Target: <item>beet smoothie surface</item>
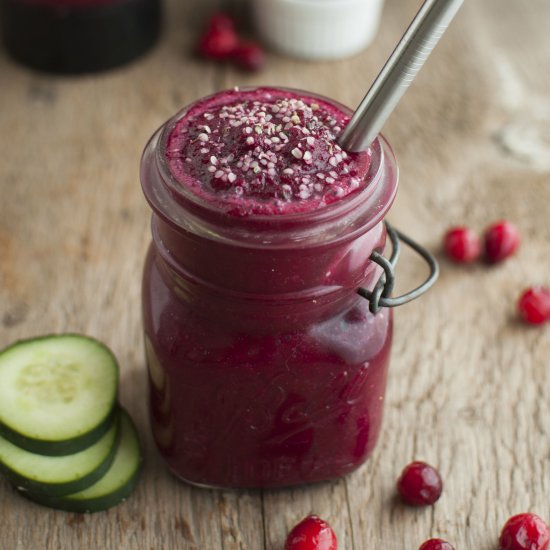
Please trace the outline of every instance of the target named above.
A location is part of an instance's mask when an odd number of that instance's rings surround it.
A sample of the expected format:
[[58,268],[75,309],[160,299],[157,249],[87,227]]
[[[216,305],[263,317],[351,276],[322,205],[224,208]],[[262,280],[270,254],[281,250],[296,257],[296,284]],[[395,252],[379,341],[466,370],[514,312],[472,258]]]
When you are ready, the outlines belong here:
[[149,379],[151,422],[157,447],[174,475],[190,483],[213,487],[257,488],[288,486],[337,478],[358,468],[372,452],[380,431],[392,335],[392,300],[387,291],[395,258],[380,260],[388,234],[394,247],[398,247],[397,233],[383,222],[397,192],[397,167],[391,147],[380,135],[366,152],[346,153],[335,142],[352,114],[345,106],[312,93],[278,88],[256,88],[224,91],[198,101],[182,110],[154,135],[144,151],[141,168],[142,188],[152,209],[152,241],[145,264],[143,280],[143,318]]
[[64,74],[95,72],[110,69],[127,63],[144,54],[155,44],[160,34],[161,20],[161,0],[0,0],[0,26],[2,39],[7,50],[13,59],[31,68],[46,72]]

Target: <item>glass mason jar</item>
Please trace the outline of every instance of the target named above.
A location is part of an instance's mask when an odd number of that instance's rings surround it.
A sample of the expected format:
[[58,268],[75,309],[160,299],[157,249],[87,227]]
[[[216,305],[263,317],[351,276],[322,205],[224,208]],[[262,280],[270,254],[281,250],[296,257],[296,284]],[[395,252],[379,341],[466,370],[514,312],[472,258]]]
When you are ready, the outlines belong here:
[[160,33],[161,17],[161,0],[0,0],[0,24],[3,41],[10,55],[17,61],[35,69],[56,73],[76,73],[98,71],[115,67],[130,61],[144,53],[155,43]]
[[[177,121],[187,113],[185,108],[155,133],[144,151],[141,167],[142,188],[152,210],[152,242],[146,258],[143,281],[143,320],[149,377],[151,425],[156,443],[173,474],[192,484],[220,487],[279,487],[331,479],[354,471],[371,453],[379,435],[392,337],[392,309],[379,306],[389,299],[383,285],[392,268],[379,261],[388,234],[384,220],[397,192],[398,170],[390,145],[380,135],[372,146],[372,159],[365,188],[325,207],[312,211],[277,216],[259,215],[240,217],[219,211],[174,180],[166,163],[166,141]],[[348,108],[322,98],[348,113]]]

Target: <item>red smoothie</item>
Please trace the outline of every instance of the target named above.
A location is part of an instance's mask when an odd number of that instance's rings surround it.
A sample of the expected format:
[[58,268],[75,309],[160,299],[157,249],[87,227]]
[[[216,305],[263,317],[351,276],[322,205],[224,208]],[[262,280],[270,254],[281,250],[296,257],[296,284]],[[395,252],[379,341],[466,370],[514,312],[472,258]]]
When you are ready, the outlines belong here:
[[333,101],[303,92],[263,88],[222,92],[193,104],[173,118],[154,135],[143,154],[141,178],[144,192],[153,209],[153,241],[146,260],[143,283],[143,316],[149,376],[152,428],[158,448],[172,471],[180,478],[199,485],[227,487],[275,487],[326,480],[349,473],[363,463],[375,445],[380,428],[392,332],[392,311],[383,309],[374,315],[356,291],[359,286],[373,288],[380,270],[369,258],[373,250],[383,251],[386,236],[383,220],[397,189],[397,167],[389,145],[379,137],[367,153],[345,154],[335,140],[349,118],[349,110]]
[[294,212],[305,212],[328,205],[365,185],[364,177],[369,167],[370,153],[345,153],[334,140],[349,120],[349,116],[333,105],[318,98],[306,99],[281,90],[264,88],[250,91],[228,91],[197,103],[177,124],[170,133],[167,144],[167,156],[170,170],[175,178],[221,210],[240,216],[286,214]]

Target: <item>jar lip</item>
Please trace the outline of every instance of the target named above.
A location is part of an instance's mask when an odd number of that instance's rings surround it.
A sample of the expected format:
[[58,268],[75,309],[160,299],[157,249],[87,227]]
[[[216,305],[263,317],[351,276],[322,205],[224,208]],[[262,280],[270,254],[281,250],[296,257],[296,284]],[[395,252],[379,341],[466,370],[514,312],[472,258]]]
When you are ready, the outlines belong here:
[[[144,159],[149,147],[154,147],[153,163],[160,178],[163,189],[157,189],[151,194],[147,188],[142,164],[142,182],[145,195],[154,210],[175,227],[181,226],[184,216],[188,222],[191,215],[194,230],[203,224],[209,237],[218,240],[247,241],[247,245],[262,244],[275,244],[279,239],[282,243],[286,238],[277,239],[275,233],[293,232],[292,241],[306,241],[323,226],[349,216],[355,211],[359,216],[371,206],[375,209],[363,225],[364,232],[380,221],[393,202],[397,188],[397,167],[394,153],[386,139],[379,134],[371,146],[372,157],[366,177],[369,181],[365,186],[336,201],[313,210],[280,214],[252,214],[248,216],[237,216],[222,210],[177,180],[169,168],[166,152],[168,138],[176,125],[192,107],[223,93],[223,90],[204,97],[185,106],[166,122],[151,139],[144,153]],[[252,86],[233,88],[243,92],[263,90],[280,91],[319,99],[338,108],[345,113],[351,115],[351,110],[339,102],[320,94],[287,87]],[[394,168],[393,185],[382,197],[378,197],[385,179],[385,167],[388,161]],[[177,215],[177,209],[185,209],[185,216]],[[217,231],[222,227],[227,230],[226,224],[231,226],[229,231]],[[377,204],[370,205],[375,196]]]

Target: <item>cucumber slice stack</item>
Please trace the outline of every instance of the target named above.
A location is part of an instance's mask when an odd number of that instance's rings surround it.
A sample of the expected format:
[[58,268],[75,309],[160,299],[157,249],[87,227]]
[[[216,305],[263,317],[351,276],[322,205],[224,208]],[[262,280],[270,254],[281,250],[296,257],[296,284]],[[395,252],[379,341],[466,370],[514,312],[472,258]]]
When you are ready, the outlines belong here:
[[136,429],[129,415],[117,404],[118,366],[115,356],[102,343],[83,335],[65,334],[47,336],[18,342],[0,352],[0,469],[23,495],[36,502],[52,507],[75,512],[91,512],[104,510],[117,504],[129,496],[137,483],[141,462],[141,450]]

